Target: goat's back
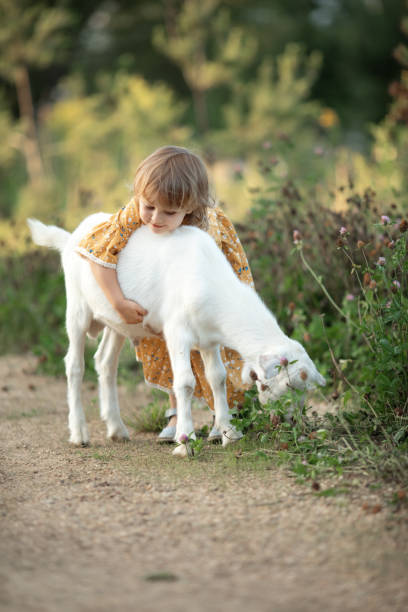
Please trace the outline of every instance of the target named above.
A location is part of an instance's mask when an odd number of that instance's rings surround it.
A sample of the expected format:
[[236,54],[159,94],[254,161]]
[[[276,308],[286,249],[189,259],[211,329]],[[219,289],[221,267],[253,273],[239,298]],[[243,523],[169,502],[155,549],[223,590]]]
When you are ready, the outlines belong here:
[[[196,227],[182,226],[170,233],[156,235],[148,227],[142,226],[133,232],[124,248],[120,251],[117,266],[118,281],[125,296],[141,304],[149,313],[144,321],[157,330],[162,330],[164,322],[178,315],[186,320],[191,319],[192,326],[200,325],[201,321],[210,319],[226,287],[232,288],[238,281],[230,265],[211,236]],[[63,262],[66,279],[67,291],[74,295],[73,299],[84,300],[93,313],[95,318],[131,337],[146,335],[135,329],[142,326],[126,326],[111,305],[94,278],[87,260],[75,252],[75,248],[83,237],[90,233],[95,226],[109,218],[109,214],[97,213],[86,218],[72,234],[63,252]]]

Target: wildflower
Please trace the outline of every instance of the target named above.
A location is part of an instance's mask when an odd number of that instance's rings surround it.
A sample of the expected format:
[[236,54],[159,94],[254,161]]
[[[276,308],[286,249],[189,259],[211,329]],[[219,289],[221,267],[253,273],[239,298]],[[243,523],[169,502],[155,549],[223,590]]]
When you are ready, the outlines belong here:
[[339,237],[336,241],[336,245],[339,247],[342,247],[344,245],[344,241],[340,238]]
[[370,284],[371,280],[371,275],[367,272],[366,272],[363,277],[363,282],[365,286],[368,286]]
[[358,240],[357,244],[357,248],[360,249],[364,247],[365,246],[365,242],[361,240]]
[[179,438],[179,442],[183,444],[185,444],[187,443],[189,439],[187,435],[185,434],[181,434],[181,436]]
[[281,421],[280,417],[278,415],[274,414],[271,413],[270,418],[270,419],[272,426],[276,428],[280,423]]
[[378,266],[383,266],[385,265],[386,261],[385,257],[379,257],[377,263]]
[[301,240],[301,234],[298,230],[294,230],[293,233],[293,240],[294,244],[298,244]]
[[319,124],[324,128],[328,129],[333,127],[338,124],[339,120],[337,113],[333,109],[329,108],[324,108],[321,113],[318,119]]
[[388,215],[382,215],[381,218],[381,224],[384,225],[388,225],[391,221]]
[[280,360],[280,365],[284,367],[287,367],[289,362],[288,363],[288,359],[286,357],[282,357]]
[[408,230],[408,221],[404,219],[400,222],[399,227],[400,232],[404,233],[405,232]]
[[377,285],[376,281],[375,280],[371,280],[370,285],[369,283],[369,288],[371,289],[375,289]]
[[385,306],[388,310],[389,308],[390,310],[392,302],[390,301],[388,301]]
[[346,228],[343,226],[342,226],[339,231],[340,235],[345,235],[347,232],[347,228]]
[[391,290],[394,294],[397,293],[401,286],[399,281],[398,280],[394,280],[392,284]]
[[352,293],[348,293],[346,296],[346,300],[348,301],[352,301],[356,298],[355,297]]

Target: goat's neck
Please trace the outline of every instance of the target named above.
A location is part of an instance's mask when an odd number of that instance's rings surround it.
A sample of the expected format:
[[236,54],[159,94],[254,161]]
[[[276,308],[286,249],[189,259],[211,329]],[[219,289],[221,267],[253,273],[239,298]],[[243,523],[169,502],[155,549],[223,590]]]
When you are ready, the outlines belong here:
[[248,287],[240,283],[240,287],[221,302],[219,310],[221,316],[219,320],[224,345],[234,349],[247,361],[259,355],[269,353],[273,347],[285,344],[287,337],[280,328],[275,318],[256,293]]

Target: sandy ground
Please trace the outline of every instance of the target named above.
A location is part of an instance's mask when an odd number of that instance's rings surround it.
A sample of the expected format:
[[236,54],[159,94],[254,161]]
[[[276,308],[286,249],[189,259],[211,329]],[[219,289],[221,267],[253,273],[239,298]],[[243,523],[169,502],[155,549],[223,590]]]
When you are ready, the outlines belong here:
[[[376,488],[361,476],[354,480],[349,493],[331,498],[316,495],[309,485],[298,485],[283,469],[241,469],[232,452],[230,465],[221,460],[222,447],[205,447],[202,458],[188,462],[171,456],[170,447],[157,445],[154,434],[131,434],[131,442],[119,445],[106,440],[104,426],[98,416],[94,384],[84,383],[84,394],[92,445],[88,448],[72,448],[68,443],[64,380],[36,376],[33,372],[35,359],[28,357],[0,357],[0,534],[0,610],[24,612],[77,612],[185,610],[304,612],[320,610],[359,611],[404,611],[408,609],[407,504],[387,504],[393,489],[384,484]],[[129,421],[139,407],[148,401],[148,391],[139,386],[136,391],[120,389],[123,416]],[[196,422],[209,422],[209,412],[196,411]]]

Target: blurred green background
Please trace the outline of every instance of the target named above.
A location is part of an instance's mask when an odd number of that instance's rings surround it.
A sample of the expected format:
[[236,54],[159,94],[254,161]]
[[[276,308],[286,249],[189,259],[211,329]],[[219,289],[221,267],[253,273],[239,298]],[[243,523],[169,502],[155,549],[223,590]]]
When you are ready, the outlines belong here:
[[[334,243],[337,230],[353,214],[356,236],[367,233],[370,215],[403,212],[407,178],[407,52],[405,45],[406,0],[79,0],[44,1],[0,0],[0,352],[35,350],[43,361],[56,364],[65,350],[63,283],[57,255],[35,250],[28,237],[25,219],[30,216],[71,229],[85,216],[99,210],[114,211],[129,199],[135,168],[142,159],[158,146],[170,143],[191,147],[204,157],[219,200],[236,224],[253,266],[257,287],[289,332],[301,329],[304,336],[319,312],[333,313],[311,278],[306,279],[297,259],[291,255],[291,232],[296,228],[309,235],[309,253],[319,273],[329,276],[330,290],[340,303],[354,285],[342,262],[337,263]],[[371,205],[358,213],[357,198]]]

